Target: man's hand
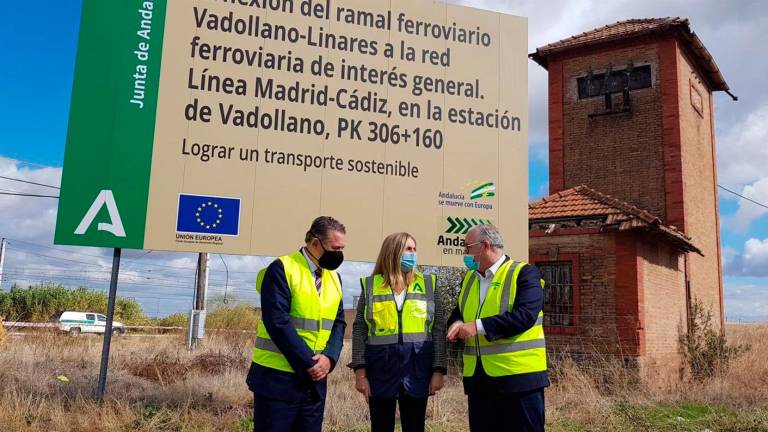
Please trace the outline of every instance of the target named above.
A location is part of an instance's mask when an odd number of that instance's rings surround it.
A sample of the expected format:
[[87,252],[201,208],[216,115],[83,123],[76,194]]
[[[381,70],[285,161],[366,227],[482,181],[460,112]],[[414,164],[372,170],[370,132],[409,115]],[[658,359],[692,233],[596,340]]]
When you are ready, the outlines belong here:
[[458,338],[458,329],[462,326],[460,325],[465,324],[461,321],[455,321],[449,328],[446,336],[447,340],[453,342],[457,340]]
[[432,376],[429,386],[429,395],[435,395],[437,391],[439,391],[443,388],[444,384],[443,374],[439,372],[435,372]]
[[355,389],[363,395],[366,399],[366,401],[369,401],[371,394],[370,386],[365,373],[365,369],[358,369],[355,373]]
[[468,323],[458,322],[454,323],[449,329],[447,336],[448,341],[455,341],[458,339],[464,340],[464,341],[477,335],[477,328],[476,323],[473,321]]
[[314,366],[308,369],[308,373],[313,381],[320,381],[326,377],[330,371],[331,365],[330,359],[326,356],[322,354],[317,354],[311,358],[317,363]]

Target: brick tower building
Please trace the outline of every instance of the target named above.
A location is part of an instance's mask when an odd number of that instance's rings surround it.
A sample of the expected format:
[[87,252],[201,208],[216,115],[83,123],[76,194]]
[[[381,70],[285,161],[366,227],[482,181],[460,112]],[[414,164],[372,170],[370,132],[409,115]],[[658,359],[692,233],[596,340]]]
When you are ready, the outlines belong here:
[[650,361],[668,361],[677,356],[677,335],[687,327],[687,306],[696,298],[712,311],[717,326],[723,324],[723,307],[712,92],[730,90],[712,57],[684,18],[630,19],[602,27],[539,48],[529,56],[549,72],[549,142],[550,196],[530,205],[530,257],[542,267],[550,284],[545,311],[552,317],[546,323],[550,343],[572,351],[587,351],[597,338],[627,355]]

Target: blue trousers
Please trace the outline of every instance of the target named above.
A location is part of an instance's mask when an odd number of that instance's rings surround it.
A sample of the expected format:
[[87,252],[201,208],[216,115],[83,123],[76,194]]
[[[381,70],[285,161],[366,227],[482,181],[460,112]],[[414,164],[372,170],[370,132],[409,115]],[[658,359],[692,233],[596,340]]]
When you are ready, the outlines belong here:
[[496,432],[500,431],[519,432],[544,432],[545,422],[545,413],[544,388],[522,393],[497,393],[491,394],[475,393],[468,396],[469,423],[471,432]]
[[325,401],[314,392],[308,391],[306,395],[298,402],[283,401],[254,395],[254,432],[321,432]]
[[396,404],[400,406],[400,417],[403,432],[424,432],[425,428],[425,420],[428,397],[412,397],[405,393],[405,389],[401,386],[400,393],[398,398],[376,398],[370,397],[369,404],[371,423],[371,432],[395,432],[395,420]]

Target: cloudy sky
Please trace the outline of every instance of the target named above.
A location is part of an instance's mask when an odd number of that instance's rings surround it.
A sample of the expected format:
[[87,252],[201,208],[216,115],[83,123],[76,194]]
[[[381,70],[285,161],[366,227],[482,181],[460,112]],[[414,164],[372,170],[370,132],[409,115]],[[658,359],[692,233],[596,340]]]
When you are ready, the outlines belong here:
[[[529,17],[529,49],[622,19],[650,17],[678,16],[690,18],[692,28],[710,50],[739,101],[735,103],[722,93],[715,100],[719,184],[759,203],[768,204],[768,86],[766,82],[768,34],[768,3],[760,1],[592,1],[588,0],[516,1],[474,0],[455,3]],[[4,94],[0,106],[0,175],[56,186],[60,181],[80,10],[80,0],[51,1],[44,9],[34,2],[11,2],[2,7],[8,23],[0,28],[0,40],[6,41],[0,74]],[[108,286],[111,250],[52,246],[56,212],[56,199],[0,195],[0,236],[8,239],[4,278],[0,289],[7,289],[14,283],[61,282],[71,286],[87,285],[102,290]],[[725,279],[726,314],[729,320],[768,320],[768,209],[721,190],[720,201]],[[196,255],[142,251],[125,251],[121,267],[120,294],[140,300],[149,316],[162,315],[190,308]],[[529,61],[530,139],[530,198],[538,198],[547,191],[547,105],[546,71]],[[267,257],[211,256],[211,293],[245,302],[258,301],[252,285],[257,271],[270,261]],[[346,263],[343,268],[346,304],[357,291],[356,278],[370,270],[370,263]],[[57,190],[0,179],[0,192],[27,192],[56,196]]]

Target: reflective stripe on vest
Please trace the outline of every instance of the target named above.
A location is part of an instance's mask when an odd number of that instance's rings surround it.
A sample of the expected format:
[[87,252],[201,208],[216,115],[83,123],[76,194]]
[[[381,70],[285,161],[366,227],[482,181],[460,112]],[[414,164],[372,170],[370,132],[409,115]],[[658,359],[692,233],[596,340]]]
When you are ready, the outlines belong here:
[[[536,372],[546,371],[546,359],[545,340],[543,330],[543,312],[540,311],[536,321],[531,328],[517,335],[490,342],[483,334],[467,340],[464,351],[464,376],[473,376],[479,356],[482,357],[482,365],[488,375],[494,377]],[[517,290],[517,277],[526,263],[507,261],[499,267],[490,284],[484,300],[480,302],[478,276],[476,272],[467,273],[464,278],[458,304],[464,321],[469,322],[479,319],[505,313],[511,310]]]
[[[430,274],[426,277],[416,272],[416,277],[407,289],[401,313],[398,314],[397,305],[391,288],[383,286],[383,277],[378,275],[362,278],[361,283],[365,300],[365,320],[368,326],[368,332],[367,345],[382,345],[398,343],[402,335],[402,342],[421,342],[431,340],[435,309],[434,292],[435,276]],[[400,323],[399,315],[404,321]],[[423,293],[421,290],[423,282]]]
[[[323,288],[318,295],[313,276],[304,254],[300,251],[291,255],[277,258],[282,262],[288,287],[291,295],[291,303],[289,312],[292,325],[303,340],[314,353],[320,353],[326,346],[337,315],[342,295],[340,281],[336,272],[323,270],[321,278]],[[260,320],[252,358],[255,363],[271,368],[289,372],[293,372],[292,368],[277,346],[271,339],[264,325]],[[257,291],[261,292],[265,269],[257,275]]]
[[310,331],[317,331],[321,328],[324,330],[330,331],[332,328],[335,320],[323,318],[322,321],[322,327],[317,320],[304,318],[292,317],[291,316],[291,320],[295,328],[298,329]]
[[[537,339],[528,341],[511,343],[509,344],[481,346],[477,347],[473,345],[471,346],[467,345],[464,350],[465,354],[472,355],[476,355],[478,349],[481,356],[482,355],[495,354],[521,351],[536,348],[545,348],[545,339]],[[543,317],[539,317],[536,322],[536,326],[543,324]]]
[[[281,352],[275,343],[270,339],[262,338],[257,336],[255,346],[257,348],[275,353],[281,354]],[[323,350],[316,350],[315,353],[319,353]]]

